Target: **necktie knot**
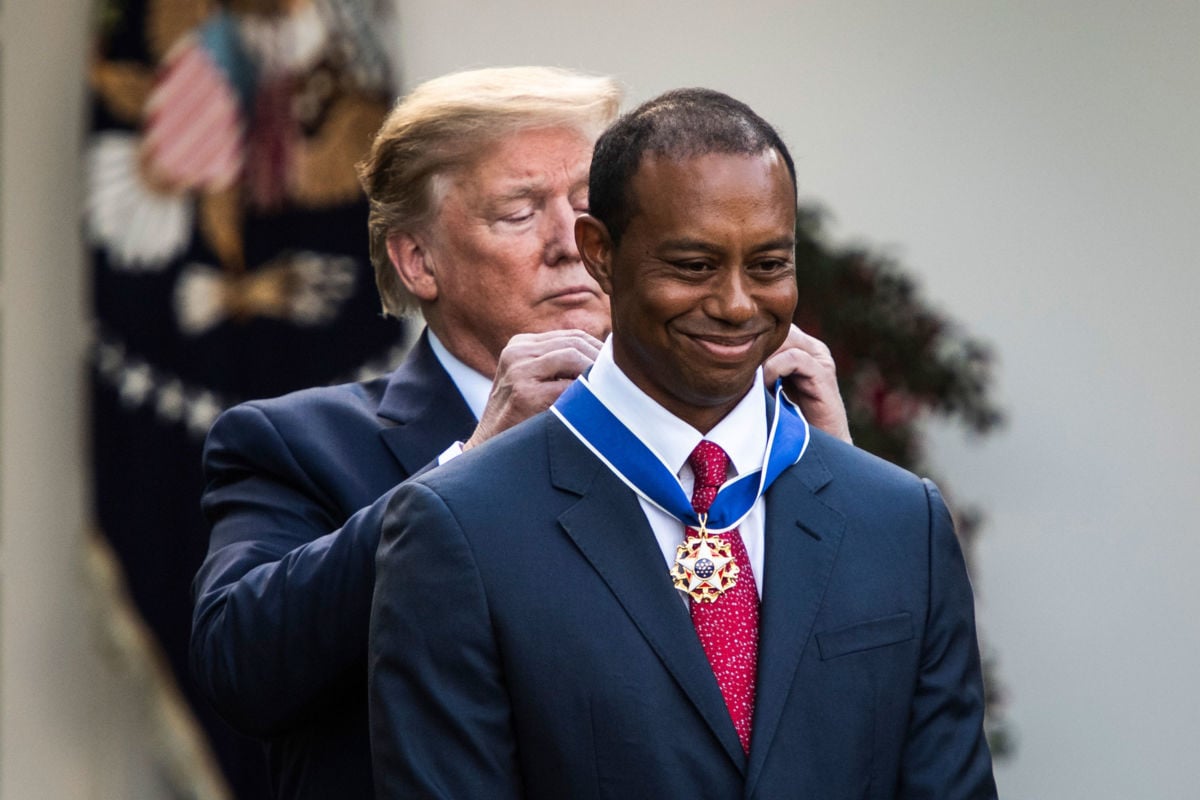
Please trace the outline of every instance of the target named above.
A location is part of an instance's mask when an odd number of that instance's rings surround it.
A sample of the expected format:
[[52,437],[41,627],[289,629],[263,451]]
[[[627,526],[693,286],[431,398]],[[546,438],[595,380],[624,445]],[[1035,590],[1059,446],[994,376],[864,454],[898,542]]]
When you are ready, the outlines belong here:
[[694,509],[699,513],[706,513],[714,500],[720,486],[725,482],[728,469],[729,459],[726,453],[719,445],[707,440],[701,440],[689,457],[689,464],[695,476],[692,500]]

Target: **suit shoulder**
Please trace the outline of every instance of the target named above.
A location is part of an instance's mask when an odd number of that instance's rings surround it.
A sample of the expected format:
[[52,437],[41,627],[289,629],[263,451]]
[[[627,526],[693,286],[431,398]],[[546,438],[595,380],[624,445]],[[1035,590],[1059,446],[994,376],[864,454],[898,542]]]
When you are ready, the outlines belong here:
[[906,469],[817,429],[813,429],[809,446],[811,452],[804,457],[814,456],[822,462],[832,477],[841,480],[850,479],[876,489],[890,488],[911,491],[922,487],[922,478]]
[[379,432],[386,422],[378,416],[378,396],[387,382],[385,378],[371,381],[305,389],[274,398],[249,401],[230,408],[220,415],[209,431],[204,448],[206,469],[226,464],[260,463],[281,458],[308,464],[318,470],[325,461],[340,469],[375,452]]
[[542,413],[522,422],[433,470],[420,476],[415,480],[439,493],[450,491],[459,486],[478,487],[482,476],[486,476],[489,485],[495,491],[507,486],[519,486],[522,482],[527,483],[546,471],[549,426],[561,424],[549,413]]
[[388,375],[367,381],[347,383],[330,386],[306,388],[272,398],[250,400],[232,407],[221,414],[214,425],[214,430],[224,427],[252,424],[254,420],[266,420],[276,427],[302,426],[326,419],[348,419],[365,416],[375,416],[388,381]]
[[258,409],[269,416],[297,415],[319,411],[347,409],[368,409],[372,411],[378,407],[390,377],[386,375],[371,380],[300,389],[274,398],[252,400],[242,405]]

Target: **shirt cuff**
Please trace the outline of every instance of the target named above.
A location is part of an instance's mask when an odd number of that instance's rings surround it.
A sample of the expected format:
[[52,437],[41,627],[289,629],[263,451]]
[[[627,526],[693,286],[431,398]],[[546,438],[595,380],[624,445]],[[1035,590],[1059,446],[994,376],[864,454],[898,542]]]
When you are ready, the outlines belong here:
[[440,466],[463,454],[463,442],[459,441],[455,441],[444,451],[437,457],[437,464]]

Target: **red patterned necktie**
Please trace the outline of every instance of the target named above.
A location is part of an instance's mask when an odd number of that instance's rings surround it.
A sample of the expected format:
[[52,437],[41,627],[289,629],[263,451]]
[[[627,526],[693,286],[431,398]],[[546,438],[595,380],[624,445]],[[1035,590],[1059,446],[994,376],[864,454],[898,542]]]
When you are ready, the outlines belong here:
[[[759,604],[755,580],[748,555],[738,529],[719,533],[729,544],[739,570],[736,584],[712,602],[690,602],[693,623],[713,671],[744,750],[749,753],[755,697]],[[702,440],[688,459],[695,476],[692,503],[696,513],[706,513],[717,495],[718,488],[725,482],[729,459],[724,450],[713,442]],[[698,531],[688,528],[687,536],[699,536]]]

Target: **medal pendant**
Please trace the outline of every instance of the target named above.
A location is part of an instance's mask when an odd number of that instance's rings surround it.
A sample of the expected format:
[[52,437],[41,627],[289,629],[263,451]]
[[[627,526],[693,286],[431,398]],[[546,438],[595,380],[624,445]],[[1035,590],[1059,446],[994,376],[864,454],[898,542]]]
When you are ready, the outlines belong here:
[[705,603],[713,602],[736,584],[739,570],[728,543],[725,539],[708,534],[702,516],[700,529],[688,537],[677,548],[675,563],[671,569],[671,574],[675,587],[685,592],[696,602]]

